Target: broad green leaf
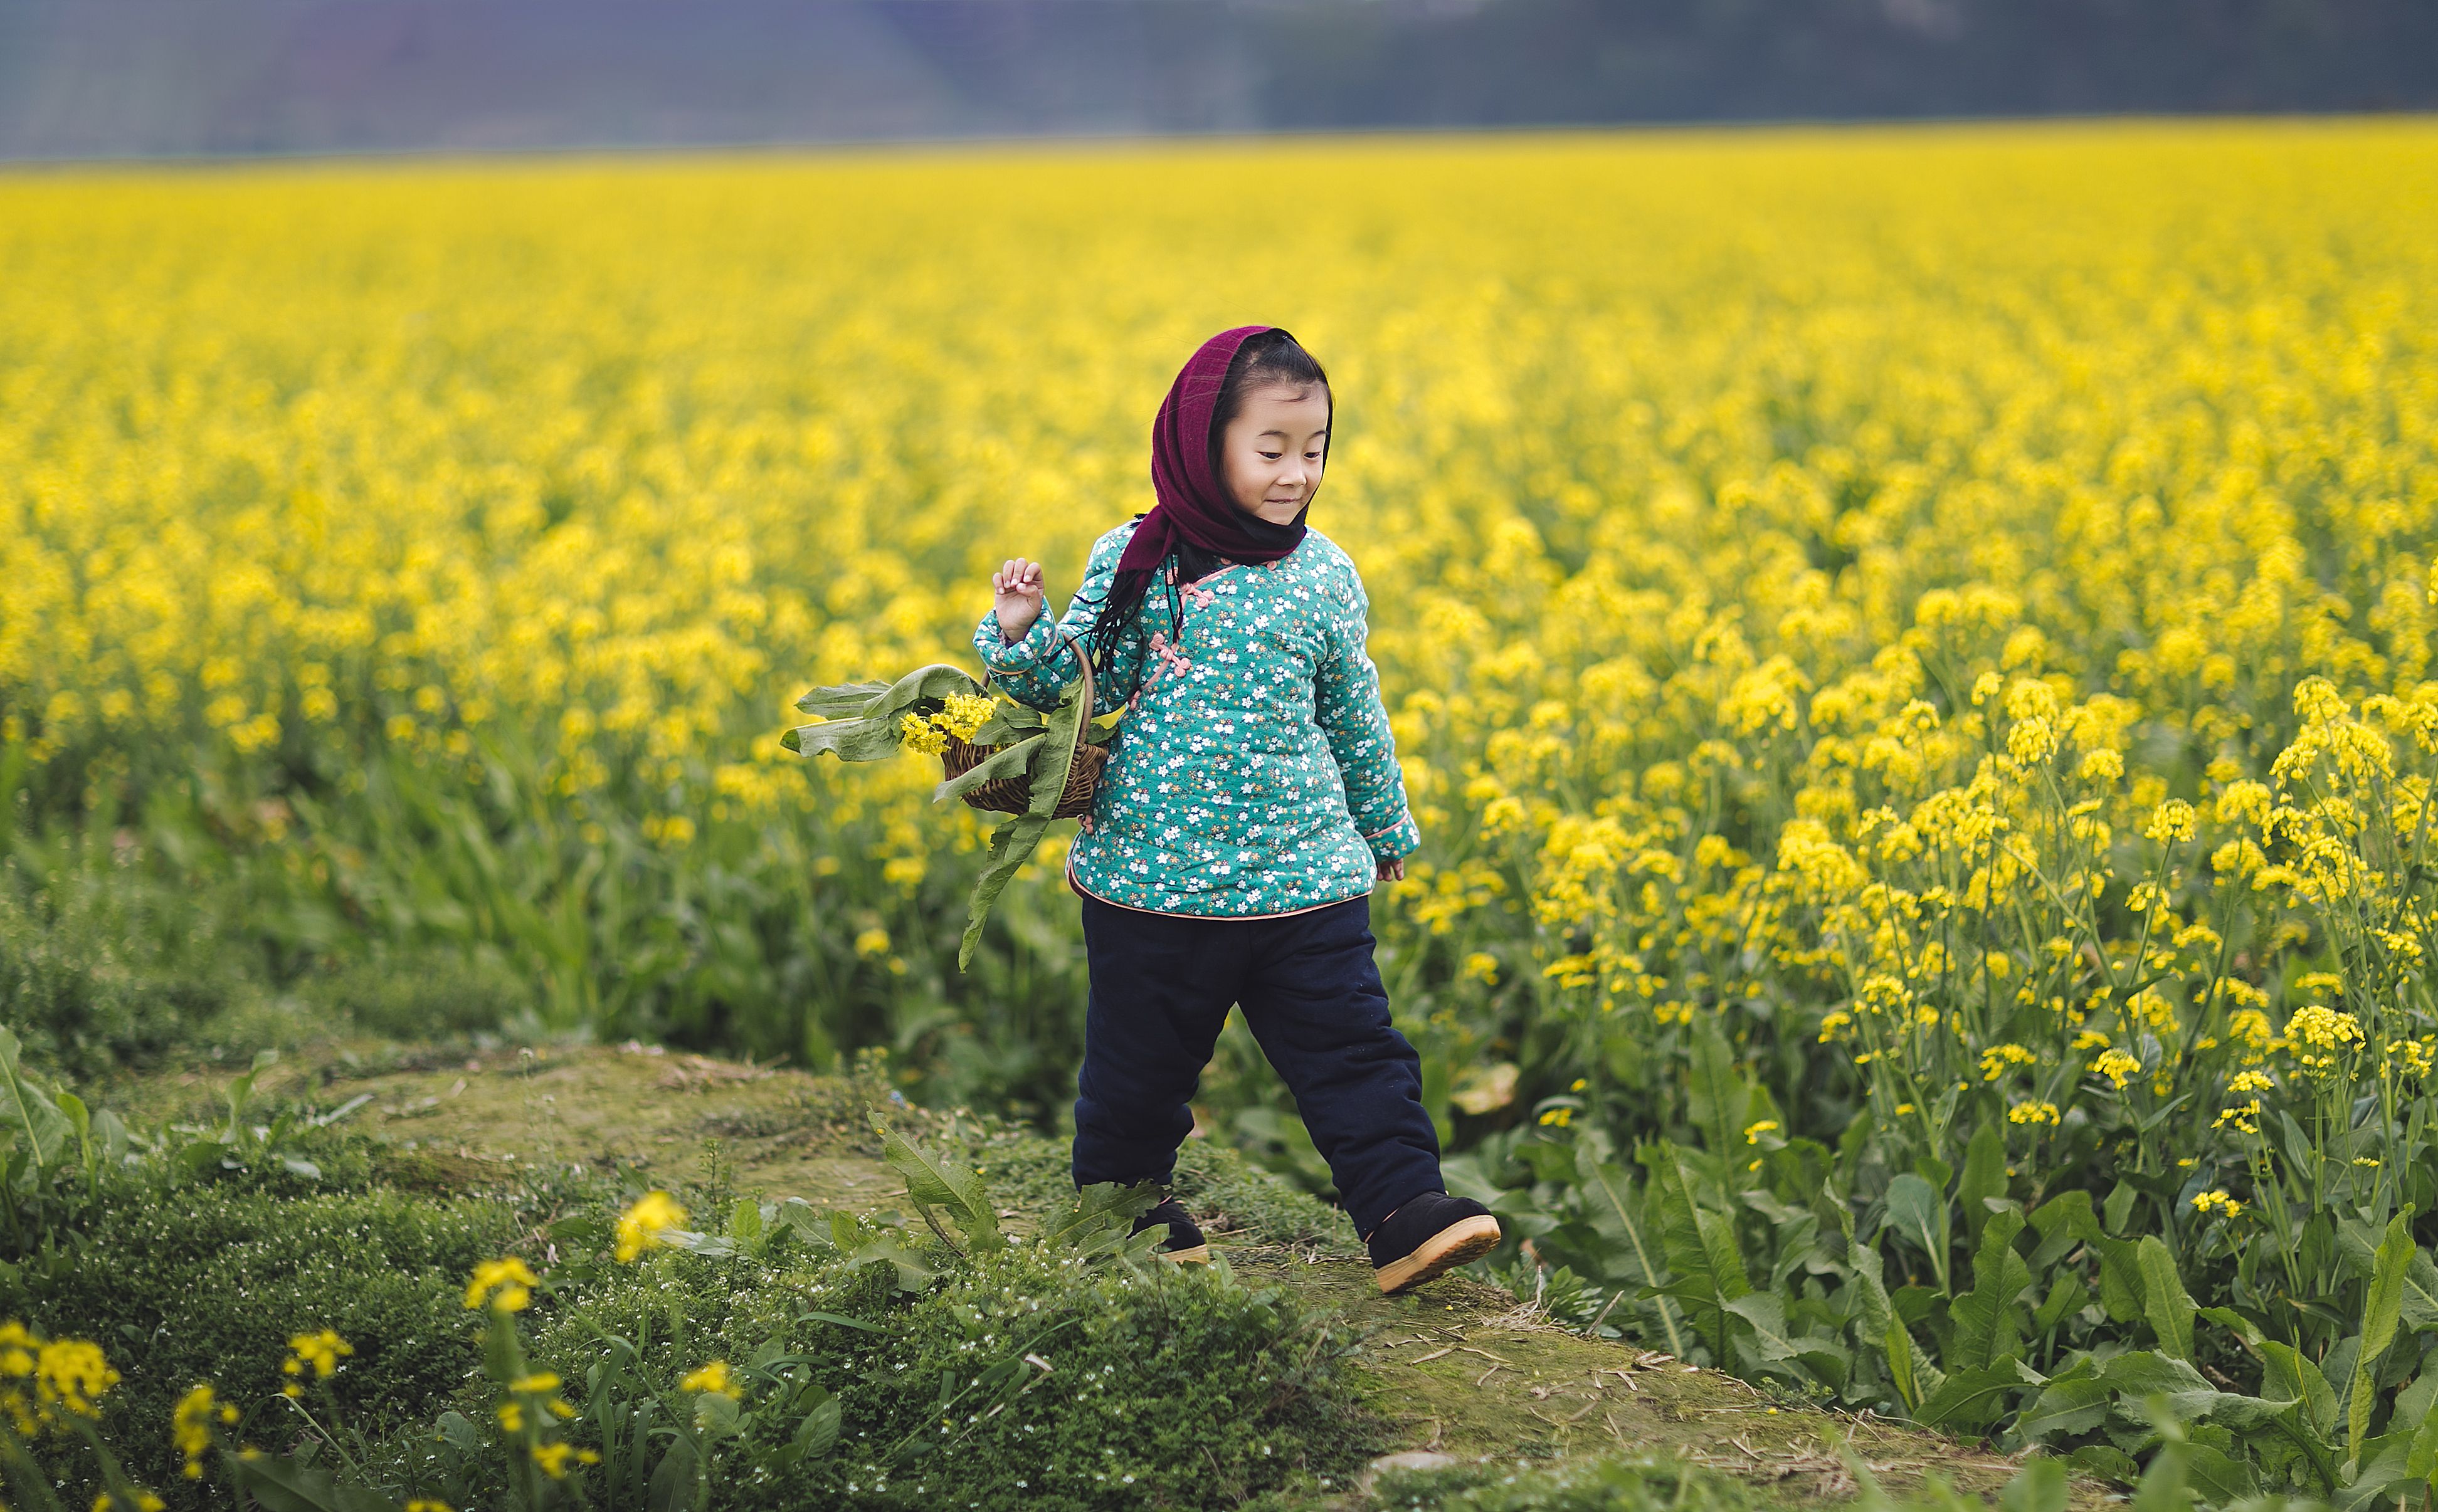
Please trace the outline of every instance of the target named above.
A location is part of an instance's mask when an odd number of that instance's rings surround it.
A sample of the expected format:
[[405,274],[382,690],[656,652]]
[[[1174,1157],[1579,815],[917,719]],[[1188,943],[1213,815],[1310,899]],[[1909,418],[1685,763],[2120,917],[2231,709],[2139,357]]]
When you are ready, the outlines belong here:
[[2000,1491],[1999,1503],[2002,1512],[2066,1512],[2069,1501],[2069,1479],[2065,1461],[2041,1455],[2033,1459]]
[[2317,1364],[2288,1345],[2273,1340],[2264,1340],[2260,1346],[2264,1368],[2263,1396],[2271,1398],[2294,1398],[2300,1401],[2306,1424],[2316,1436],[2325,1438],[2336,1427],[2339,1401]]
[[1919,1175],[1908,1172],[1898,1176],[1891,1182],[1886,1196],[1889,1225],[1909,1241],[1931,1262],[1940,1292],[1949,1291],[1950,1220],[1945,1197]]
[[2347,1462],[2358,1462],[2376,1402],[2377,1364],[2396,1335],[2408,1269],[2416,1251],[2407,1214],[2399,1213],[2391,1222],[2377,1251],[2362,1317],[2361,1345],[2356,1360],[2347,1414]]
[[1978,1248],[1983,1228],[1991,1215],[1986,1201],[2005,1196],[2007,1187],[2005,1141],[1997,1119],[1986,1120],[1969,1143],[1956,1198],[1965,1217],[1968,1244]]
[[1658,1208],[1662,1252],[1676,1281],[1658,1294],[1676,1297],[1696,1310],[1696,1327],[1707,1330],[1716,1360],[1724,1368],[1731,1363],[1726,1345],[1726,1303],[1752,1291],[1729,1222],[1703,1208],[1680,1150],[1670,1142],[1661,1141],[1643,1147],[1636,1155],[1652,1175],[1649,1190]]
[[1692,1034],[1687,1067],[1688,1114],[1711,1153],[1729,1156],[1742,1145],[1737,1120],[1746,1106],[1748,1089],[1736,1070],[1733,1050],[1711,1017],[1700,1017]]
[[2007,1394],[2024,1385],[2010,1364],[2001,1368],[1976,1368],[1949,1371],[1943,1383],[1930,1393],[1913,1415],[1925,1425],[1963,1433],[1977,1433],[1996,1420],[2005,1411]]
[[673,1436],[659,1465],[652,1471],[645,1503],[646,1512],[691,1512],[697,1503],[701,1476],[700,1464],[690,1436]]
[[[909,1196],[936,1234],[962,1252],[986,1252],[1004,1248],[1006,1241],[980,1176],[961,1167],[938,1162],[907,1138],[883,1125],[874,1126],[882,1138],[884,1159],[907,1180]],[[956,1237],[942,1230],[934,1213],[945,1213],[960,1231]]]
[[2215,1408],[2219,1394],[2187,1361],[2150,1351],[2133,1351],[2115,1357],[2100,1367],[2100,1378],[2120,1395],[2127,1410],[2146,1415],[2153,1402],[2170,1413],[2177,1423],[2198,1420]]
[[990,835],[986,863],[969,900],[967,921],[960,942],[958,963],[961,973],[968,967],[991,907],[1024,862],[1031,857],[1050,821],[1046,817],[1028,815],[1011,818]]
[[1133,1221],[1160,1202],[1157,1185],[1148,1182],[1128,1186],[1112,1183],[1094,1184],[1079,1190],[1066,1214],[1039,1237],[1042,1244],[1071,1249],[1098,1249],[1096,1242],[1112,1236],[1122,1239],[1130,1233]]
[[794,704],[798,710],[823,719],[850,718],[863,714],[874,701],[890,691],[891,684],[875,680],[816,688],[802,695]]
[[1725,1304],[1726,1310],[1751,1324],[1754,1331],[1753,1350],[1760,1361],[1778,1362],[1795,1359],[1802,1351],[1802,1345],[1787,1335],[1783,1299],[1774,1293],[1757,1292],[1733,1299]]
[[943,782],[933,791],[934,803],[960,798],[987,782],[1019,775],[1028,770],[1044,737],[1034,735],[1018,742],[1005,746],[963,773]]
[[842,1406],[839,1400],[817,1385],[811,1389],[820,1394],[820,1400],[812,1406],[799,1426],[791,1445],[799,1458],[811,1459],[826,1454],[837,1442],[841,1422]]
[[2016,1421],[2013,1431],[2026,1443],[2036,1444],[2049,1436],[2080,1434],[2099,1426],[2106,1417],[2114,1392],[2106,1381],[2091,1377],[2051,1381]]
[[29,1152],[34,1169],[39,1171],[59,1164],[74,1133],[69,1120],[20,1066],[20,1042],[10,1030],[0,1027],[0,1126],[15,1131]]
[[2210,1307],[2198,1310],[2198,1316],[2224,1327],[2236,1334],[2248,1346],[2256,1350],[2263,1342],[2265,1337],[2258,1327],[2241,1314],[2224,1307]]
[[703,1392],[695,1398],[695,1423],[698,1432],[707,1438],[726,1437],[737,1432],[740,1414],[739,1403],[734,1397],[716,1392]]
[[733,1204],[728,1227],[728,1237],[750,1248],[757,1244],[765,1237],[765,1224],[760,1205],[753,1198],[741,1198]]
[[[1583,1186],[1599,1196],[1604,1217],[1613,1215],[1634,1254],[1639,1274],[1634,1279],[1653,1286],[1666,1280],[1663,1268],[1655,1263],[1630,1205],[1631,1181],[1622,1167],[1599,1159],[1592,1142],[1586,1138],[1576,1145],[1576,1169]],[[1682,1359],[1685,1347],[1672,1309],[1665,1298],[1660,1298],[1658,1307],[1670,1352]],[[1598,1149],[1606,1151],[1610,1147],[1603,1141]]]
[[2145,1316],[2158,1337],[2161,1351],[2179,1361],[2189,1361],[2193,1354],[2195,1305],[2183,1287],[2172,1256],[2155,1235],[2143,1237],[2137,1248],[2137,1261],[2143,1281]]
[[2010,1211],[1990,1216],[1973,1257],[1974,1291],[1955,1300],[1950,1313],[1955,1324],[1953,1357],[1945,1362],[1951,1368],[1992,1365],[2014,1353],[2021,1337],[2021,1309],[2014,1300],[2031,1282],[2028,1267],[2011,1246],[2025,1224],[2021,1213]]

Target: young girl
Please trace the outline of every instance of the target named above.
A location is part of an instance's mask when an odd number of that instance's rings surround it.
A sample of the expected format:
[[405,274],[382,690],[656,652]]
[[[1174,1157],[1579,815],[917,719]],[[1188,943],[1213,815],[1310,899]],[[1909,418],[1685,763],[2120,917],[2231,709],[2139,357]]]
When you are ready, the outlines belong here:
[[1136,1226],[1166,1225],[1170,1259],[1208,1260],[1208,1244],[1182,1205],[1165,1195],[1199,1075],[1234,1004],[1283,1079],[1389,1293],[1417,1285],[1495,1246],[1501,1230],[1483,1206],[1444,1193],[1435,1130],[1421,1102],[1417,1055],[1392,1025],[1369,927],[1369,895],[1418,845],[1366,641],[1367,596],[1350,557],[1304,521],[1326,459],[1333,401],[1324,372],[1284,329],[1246,325],[1210,338],[1180,371],[1155,420],[1152,465],[1157,507],[1100,537],[1064,622],[1046,620],[1040,565],[1014,558],[993,576],[995,605],[975,634],[991,677],[1012,695],[1046,710],[1092,658],[1097,714],[1124,708],[1093,805],[1069,853],[1069,881],[1081,897],[1090,981],[1071,1169],[1077,1184],[1158,1182],[1164,1197]]

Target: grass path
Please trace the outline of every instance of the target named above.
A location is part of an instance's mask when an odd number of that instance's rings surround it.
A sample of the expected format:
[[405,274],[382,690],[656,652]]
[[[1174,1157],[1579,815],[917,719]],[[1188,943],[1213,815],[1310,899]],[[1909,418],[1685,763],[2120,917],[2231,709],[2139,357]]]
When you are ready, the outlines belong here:
[[[1179,1187],[1237,1271],[1280,1280],[1355,1319],[1368,1334],[1358,1360],[1369,1406],[1393,1427],[1406,1452],[1544,1466],[1574,1455],[1657,1450],[1738,1476],[1789,1504],[1836,1503],[1855,1494],[1841,1445],[1899,1493],[1934,1471],[1959,1489],[1988,1497],[2018,1469],[2017,1462],[1909,1425],[1815,1410],[1621,1342],[1584,1338],[1551,1327],[1502,1290],[1454,1275],[1402,1297],[1383,1298],[1344,1219],[1223,1152],[1189,1146]],[[536,1164],[626,1169],[671,1185],[702,1177],[706,1159],[724,1160],[739,1191],[868,1211],[902,1204],[903,1182],[878,1159],[864,1113],[877,1085],[630,1046],[624,1048],[451,1052],[384,1047],[331,1048],[279,1064],[262,1078],[267,1090],[328,1106],[368,1093],[356,1123],[380,1140],[390,1180],[434,1192],[480,1190]],[[977,1148],[1012,1227],[1024,1228],[1064,1183],[1064,1147],[936,1112],[891,1107],[901,1126]],[[208,1067],[150,1078],[118,1090],[117,1103],[145,1119],[194,1114],[214,1097],[227,1071]],[[2097,1504],[2098,1487],[2077,1486],[2076,1505]]]

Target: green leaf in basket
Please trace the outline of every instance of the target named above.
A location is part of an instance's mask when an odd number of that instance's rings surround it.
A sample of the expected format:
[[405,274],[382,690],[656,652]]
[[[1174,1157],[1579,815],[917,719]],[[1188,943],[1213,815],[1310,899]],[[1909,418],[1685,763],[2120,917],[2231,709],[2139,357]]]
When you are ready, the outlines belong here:
[[969,904],[968,919],[961,941],[958,961],[960,972],[966,970],[989,910],[1013,875],[1032,854],[1050,821],[1047,816],[1028,815],[1014,817],[991,835],[986,867],[978,880]]
[[1023,774],[1034,760],[1044,735],[1035,734],[1013,745],[1005,747],[963,773],[942,782],[935,790],[934,802],[940,802],[964,796],[987,782]]
[[964,670],[945,663],[921,667],[890,684],[861,683],[817,689],[799,699],[799,707],[825,716],[824,722],[799,727],[783,736],[783,744],[808,758],[826,751],[847,761],[877,760],[895,755],[903,740],[898,717],[919,704],[943,702],[950,693],[979,695],[982,688]]
[[1088,715],[1087,685],[1081,679],[1069,687],[1048,719],[1045,734],[1027,744],[1032,775],[1027,812],[1009,820],[991,835],[988,860],[973,892],[959,952],[959,970],[966,970],[989,910],[1013,875],[1032,854],[1051,820],[1073,760],[1078,728]]

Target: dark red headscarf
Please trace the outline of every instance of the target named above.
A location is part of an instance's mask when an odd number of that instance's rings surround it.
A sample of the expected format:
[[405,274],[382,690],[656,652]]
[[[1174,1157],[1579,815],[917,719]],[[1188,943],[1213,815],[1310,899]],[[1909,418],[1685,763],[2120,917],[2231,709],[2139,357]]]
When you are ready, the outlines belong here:
[[1204,343],[1178,373],[1160,408],[1153,428],[1152,475],[1157,504],[1142,519],[1121,556],[1103,619],[1111,624],[1140,601],[1154,573],[1182,541],[1230,562],[1258,565],[1279,560],[1296,549],[1306,534],[1302,517],[1284,526],[1247,514],[1232,501],[1212,465],[1211,431],[1218,400],[1232,360],[1246,340],[1277,327],[1247,325],[1226,330]]

